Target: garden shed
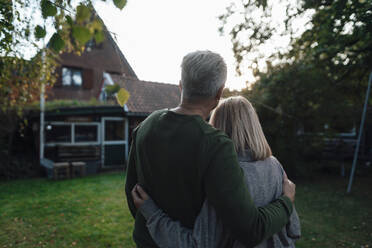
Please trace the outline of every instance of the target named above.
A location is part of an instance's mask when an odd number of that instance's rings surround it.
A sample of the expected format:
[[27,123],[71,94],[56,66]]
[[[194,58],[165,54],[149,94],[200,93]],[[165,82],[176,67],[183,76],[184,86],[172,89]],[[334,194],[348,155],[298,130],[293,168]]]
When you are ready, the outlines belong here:
[[86,163],[86,171],[88,174],[97,172],[103,170],[124,167],[127,157],[131,140],[130,135],[133,129],[152,112],[159,109],[176,107],[180,99],[180,93],[177,85],[168,84],[143,81],[133,78],[117,75],[113,75],[112,80],[121,87],[126,89],[130,94],[129,100],[123,108],[118,105],[111,105],[67,107],[50,110],[45,112],[45,148],[44,157],[56,163],[65,162],[82,162]]

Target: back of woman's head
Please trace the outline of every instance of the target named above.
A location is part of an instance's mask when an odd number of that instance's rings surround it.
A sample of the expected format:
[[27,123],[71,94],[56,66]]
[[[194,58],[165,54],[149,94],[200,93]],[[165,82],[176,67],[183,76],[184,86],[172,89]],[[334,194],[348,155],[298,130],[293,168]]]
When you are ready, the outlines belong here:
[[264,135],[264,134],[257,115],[251,103],[246,98],[239,96],[234,97],[230,97],[221,101],[212,114],[210,121],[210,124],[216,128],[225,132],[233,141],[236,151],[244,154],[247,149],[249,149],[254,160],[263,160],[272,155],[271,150]]

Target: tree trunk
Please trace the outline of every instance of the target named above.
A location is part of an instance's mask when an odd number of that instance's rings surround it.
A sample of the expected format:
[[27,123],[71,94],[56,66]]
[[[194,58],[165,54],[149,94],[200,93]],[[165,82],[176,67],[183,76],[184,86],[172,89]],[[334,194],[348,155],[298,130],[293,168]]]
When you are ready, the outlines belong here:
[[7,147],[3,147],[4,151],[1,151],[1,161],[3,161],[2,165],[0,169],[0,175],[4,176],[7,180],[11,178],[13,173],[11,169],[11,163],[13,158],[12,153],[15,134],[15,133],[17,129],[17,123],[18,119],[16,113],[14,112],[8,111],[4,113],[2,113],[1,124],[0,122],[1,128],[0,127],[1,131],[0,130],[1,135],[0,140],[3,146],[7,145]]
[[11,168],[11,164],[13,157],[12,150],[13,152],[13,144],[15,133],[16,128],[14,128],[15,124],[10,130],[8,134],[8,152],[7,157],[8,157],[6,165],[6,168],[9,173],[7,175],[7,179],[11,179],[14,176],[12,171]]

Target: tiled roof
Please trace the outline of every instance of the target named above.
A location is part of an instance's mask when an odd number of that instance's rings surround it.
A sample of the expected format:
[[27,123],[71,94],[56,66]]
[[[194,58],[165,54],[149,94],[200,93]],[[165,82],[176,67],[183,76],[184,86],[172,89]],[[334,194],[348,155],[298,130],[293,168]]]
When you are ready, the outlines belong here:
[[111,74],[113,81],[121,87],[126,89],[130,94],[129,100],[126,105],[129,112],[138,113],[143,113],[147,114],[159,109],[170,108],[176,107],[179,103],[180,99],[180,91],[178,85],[169,84],[143,81],[134,78]]

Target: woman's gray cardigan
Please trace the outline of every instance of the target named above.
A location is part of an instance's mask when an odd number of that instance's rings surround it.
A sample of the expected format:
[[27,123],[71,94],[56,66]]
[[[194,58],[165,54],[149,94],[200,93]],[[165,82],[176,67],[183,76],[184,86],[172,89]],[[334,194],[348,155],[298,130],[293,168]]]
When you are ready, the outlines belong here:
[[[162,248],[172,248],[176,247],[183,248],[216,248],[229,247],[240,248],[244,246],[237,241],[232,242],[235,244],[227,244],[232,238],[228,232],[228,230],[224,230],[223,225],[216,215],[215,211],[212,206],[205,201],[199,214],[195,222],[193,230],[183,227],[180,222],[172,220],[169,216],[156,206],[153,200],[149,199],[141,206],[140,210],[147,220],[147,227],[155,242]],[[277,198],[282,195],[283,175],[284,170],[278,160],[272,156],[262,161],[253,161],[249,155],[239,157],[240,166],[243,170],[247,184],[253,200],[257,207],[264,206],[268,204]],[[295,209],[294,210],[288,224],[280,231],[258,245],[259,248],[295,247],[295,240],[299,238],[301,234],[299,218]],[[254,235],[252,231],[247,230],[247,235]]]

